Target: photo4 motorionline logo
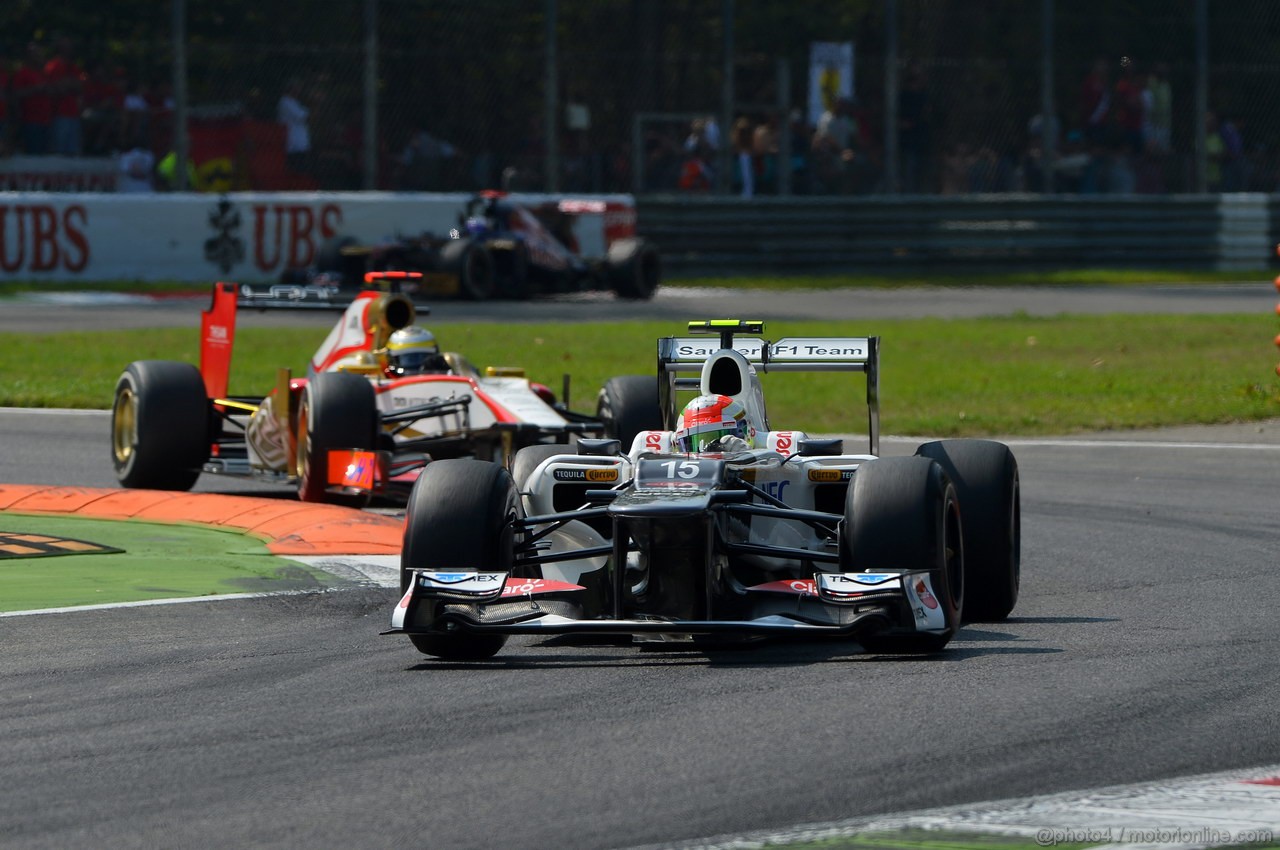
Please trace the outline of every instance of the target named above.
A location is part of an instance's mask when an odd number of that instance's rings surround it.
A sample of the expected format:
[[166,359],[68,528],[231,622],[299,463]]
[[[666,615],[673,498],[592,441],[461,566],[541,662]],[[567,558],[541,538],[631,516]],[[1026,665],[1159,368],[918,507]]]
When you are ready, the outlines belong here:
[[1047,847],[1063,844],[1119,844],[1215,846],[1269,843],[1274,841],[1274,829],[1248,829],[1235,831],[1212,827],[1182,828],[1159,828],[1107,827],[1103,828],[1077,828],[1065,829],[1043,828],[1037,830],[1035,837],[1037,845]]

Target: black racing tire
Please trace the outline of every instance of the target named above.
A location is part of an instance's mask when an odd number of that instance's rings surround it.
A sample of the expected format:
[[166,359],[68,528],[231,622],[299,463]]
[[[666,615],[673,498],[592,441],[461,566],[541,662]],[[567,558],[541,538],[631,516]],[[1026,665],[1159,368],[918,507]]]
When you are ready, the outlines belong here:
[[213,412],[199,368],[189,363],[154,360],[132,362],[117,380],[112,411],[112,461],[118,481],[123,487],[186,491],[194,485],[210,455]]
[[934,597],[944,613],[944,633],[935,633],[890,630],[858,639],[869,652],[907,654],[935,653],[943,649],[960,628],[964,599],[964,566],[960,506],[955,488],[940,465],[924,457],[895,457],[870,460],[859,465],[847,494],[841,541],[842,568],[853,572],[901,569],[928,569]]
[[323,502],[361,508],[369,502],[369,494],[346,495],[327,492],[327,474],[328,452],[335,449],[361,449],[376,450],[379,426],[374,387],[367,377],[343,372],[323,372],[312,377],[303,392],[296,427],[296,461],[298,476],[297,485],[299,499],[306,502]]
[[661,280],[661,260],[657,249],[645,239],[638,237],[628,237],[614,241],[608,248],[605,259],[606,278],[610,287],[621,298],[635,300],[651,300]]
[[644,431],[664,429],[659,393],[658,377],[638,374],[612,377],[605,382],[598,394],[596,415],[604,425],[604,437],[620,440],[622,452],[628,452],[636,435]]
[[511,464],[511,474],[517,491],[521,492],[525,491],[528,480],[533,471],[545,460],[550,457],[563,454],[575,454],[574,450],[569,444],[537,444],[525,447],[517,451]]
[[337,235],[324,240],[315,253],[314,265],[317,272],[342,272],[344,259],[342,249],[357,245],[358,241],[353,236],[345,235]]
[[440,263],[443,270],[456,276],[458,281],[458,295],[467,300],[480,301],[492,299],[497,292],[497,283],[495,263],[489,251],[481,245],[467,238],[446,240],[440,249]]
[[[412,566],[429,566],[434,569],[510,571],[514,562],[513,520],[518,516],[516,488],[510,474],[498,464],[471,459],[446,459],[429,463],[415,483],[407,505],[400,578],[401,596],[408,590]],[[424,654],[455,661],[482,660],[494,656],[505,644],[508,636],[459,632],[446,634],[410,634],[412,644]],[[431,616],[429,603],[421,603],[416,626],[426,625],[422,618]]]
[[367,254],[347,255],[343,253],[344,249],[358,246],[359,242],[355,237],[348,235],[338,235],[327,238],[317,249],[314,260],[314,270],[318,273],[337,275],[343,287],[359,287],[363,285],[363,275],[367,265]]
[[526,300],[533,294],[529,271],[531,264],[528,246],[523,240],[514,240],[514,246],[509,250],[495,251],[490,254],[494,259],[499,297],[515,300]]
[[922,444],[915,454],[937,461],[954,483],[960,501],[963,524],[966,578],[965,618],[971,622],[998,622],[1007,619],[1016,604],[1020,583],[1020,482],[1017,461],[1009,447],[996,441],[960,439],[936,441]]

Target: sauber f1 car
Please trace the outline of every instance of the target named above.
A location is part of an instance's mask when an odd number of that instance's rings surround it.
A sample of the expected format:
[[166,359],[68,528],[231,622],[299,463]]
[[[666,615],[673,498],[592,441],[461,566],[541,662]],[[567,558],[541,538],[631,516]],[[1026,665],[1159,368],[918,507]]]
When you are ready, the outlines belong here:
[[[320,247],[313,269],[286,269],[280,284],[299,288],[291,291],[323,290],[326,284],[348,290],[359,286],[365,272],[393,270],[421,272],[421,278],[405,285],[404,291],[412,296],[453,297],[475,300],[495,298],[523,299],[534,295],[603,290],[628,299],[651,299],[661,277],[660,258],[656,247],[634,233],[634,209],[607,200],[566,198],[529,205],[516,202],[502,192],[487,191],[473,197],[459,216],[458,226],[445,235],[429,233],[361,245],[354,237],[336,237]],[[573,225],[585,213],[602,220],[603,253],[598,257],[583,251]],[[246,297],[256,297],[263,306],[271,299],[272,287],[247,287]]]
[[[639,433],[625,446],[615,439],[580,440],[576,447],[544,445],[521,449],[511,468],[469,459],[429,465],[410,494],[401,564],[401,596],[386,634],[406,634],[420,652],[445,659],[482,659],[496,654],[510,635],[630,635],[634,641],[737,641],[776,636],[831,636],[850,639],[875,652],[926,653],[939,651],[952,639],[963,620],[1004,620],[1016,603],[1020,571],[1020,503],[1018,465],[1007,445],[989,440],[925,441],[912,456],[879,457],[879,337],[762,339],[763,322],[716,321],[690,323],[690,333],[719,335],[659,339],[657,364],[664,427]],[[772,430],[766,413],[759,372],[853,372],[865,375],[869,453],[845,454],[842,439],[811,437],[799,430]],[[744,409],[753,448],[691,452],[683,440],[690,408],[677,419],[676,397],[687,390]]]
[[310,361],[306,377],[294,377],[287,368],[279,370],[276,387],[261,397],[230,396],[227,392],[237,304],[237,286],[215,283],[211,308],[203,313],[201,367],[181,362],[147,360],[130,363],[117,382],[112,417],[112,458],[119,483],[128,488],[190,490],[202,472],[245,476],[295,485],[300,499],[361,506],[373,495],[403,499],[424,467],[437,458],[481,458],[501,465],[509,463],[517,450],[546,442],[563,444],[578,436],[628,436],[661,421],[657,382],[650,376],[619,376],[608,381],[598,397],[599,418],[571,411],[546,386],[529,381],[521,369],[490,367],[483,373],[457,352],[436,353],[441,368],[429,373],[397,374],[388,368],[387,349],[397,330],[411,328],[419,309],[395,287],[408,273],[372,273],[369,287],[356,296]]

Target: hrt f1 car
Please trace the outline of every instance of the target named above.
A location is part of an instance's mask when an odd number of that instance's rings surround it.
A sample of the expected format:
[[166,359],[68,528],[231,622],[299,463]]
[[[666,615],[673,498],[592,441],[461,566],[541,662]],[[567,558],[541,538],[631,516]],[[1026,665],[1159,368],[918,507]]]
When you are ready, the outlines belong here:
[[[576,447],[545,445],[522,449],[509,472],[498,465],[461,459],[429,465],[411,493],[401,564],[401,596],[387,633],[406,634],[419,651],[446,659],[480,659],[496,654],[509,635],[620,634],[639,640],[735,640],[773,636],[834,636],[855,640],[872,652],[938,652],[953,638],[963,619],[1005,619],[1016,602],[1020,571],[1020,500],[1017,462],[1006,445],[985,439],[923,442],[912,456],[879,457],[879,337],[759,339],[763,322],[718,321],[690,323],[690,332],[718,334],[718,343],[696,336],[658,340],[658,373],[664,427],[639,433],[626,448],[612,439],[580,440]],[[845,454],[842,439],[817,439],[797,430],[771,430],[758,372],[853,372],[865,374],[869,453]],[[745,411],[747,450],[688,452],[677,424],[677,394],[689,390]]]
[[[112,419],[112,461],[123,487],[189,490],[202,472],[246,476],[295,485],[300,499],[363,506],[372,494],[403,499],[427,462],[442,458],[472,457],[507,465],[517,450],[542,443],[566,443],[573,435],[626,437],[661,421],[656,380],[646,375],[611,378],[600,394],[601,419],[572,411],[545,386],[526,379],[522,369],[489,367],[483,374],[458,352],[431,352],[438,369],[403,375],[389,368],[388,345],[397,330],[412,328],[419,309],[393,286],[408,273],[371,273],[369,283],[387,285],[359,292],[310,361],[306,378],[294,378],[288,369],[279,369],[276,386],[264,396],[231,396],[227,393],[238,290],[234,284],[215,283],[212,307],[204,312],[200,368],[181,362],[147,360],[130,363],[117,382]],[[419,328],[419,336],[435,347],[430,333]]]

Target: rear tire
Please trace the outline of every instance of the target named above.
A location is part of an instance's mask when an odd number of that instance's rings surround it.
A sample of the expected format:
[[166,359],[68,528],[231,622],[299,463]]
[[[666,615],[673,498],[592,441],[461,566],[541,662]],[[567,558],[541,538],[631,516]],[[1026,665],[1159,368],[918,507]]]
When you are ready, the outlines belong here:
[[597,405],[597,418],[603,422],[605,437],[619,439],[624,453],[629,451],[636,435],[647,430],[663,430],[663,420],[656,377],[640,375],[616,376],[606,381],[598,394]]
[[867,651],[891,653],[933,653],[942,650],[959,629],[964,601],[964,556],[962,544],[960,506],[954,487],[939,464],[922,457],[877,458],[859,465],[846,497],[844,528],[840,537],[844,570],[869,571],[904,569],[928,570],[934,598],[943,611],[944,632],[889,631],[859,639]]
[[[415,483],[407,507],[400,576],[401,596],[408,590],[411,577],[410,566],[429,566],[434,569],[472,571],[479,569],[510,572],[514,561],[513,522],[517,515],[517,491],[509,473],[499,465],[471,459],[447,459],[429,463]],[[449,660],[481,660],[494,656],[508,640],[506,635],[452,633],[410,635],[411,642],[421,653]],[[413,626],[420,627],[431,624],[435,600],[420,601]]]
[[469,239],[448,239],[440,249],[440,262],[443,270],[457,276],[458,284],[458,294],[464,299],[478,301],[492,299],[496,293],[496,273],[494,259],[487,249]]
[[363,276],[367,263],[367,254],[348,255],[343,253],[344,249],[355,247],[360,243],[355,237],[348,235],[339,235],[325,240],[316,251],[314,266],[316,272],[337,275],[343,287],[351,288],[363,285]]
[[531,264],[528,247],[523,240],[515,240],[515,244],[510,250],[496,251],[490,253],[494,261],[498,292],[501,297],[516,300],[526,300],[532,295],[529,270]]
[[296,459],[298,474],[298,497],[303,502],[325,502],[353,507],[362,507],[369,502],[369,494],[347,495],[327,492],[328,466],[328,451],[336,449],[362,449],[375,450],[378,428],[375,392],[369,380],[361,375],[339,372],[324,372],[313,376],[304,390],[297,421]]
[[609,246],[605,260],[606,275],[610,287],[621,298],[636,300],[647,300],[652,298],[661,278],[661,261],[657,249],[645,239],[638,237],[629,237],[616,240]]
[[191,490],[210,454],[212,410],[200,371],[192,364],[170,361],[146,360],[131,363],[117,380],[112,411],[112,461],[118,481],[123,487],[182,491]]
[[972,622],[996,622],[1006,620],[1016,604],[1020,582],[1020,484],[1017,462],[1011,450],[1002,443],[985,440],[944,440],[922,444],[915,454],[936,460],[953,482],[960,502],[963,522],[966,580],[965,618]]

